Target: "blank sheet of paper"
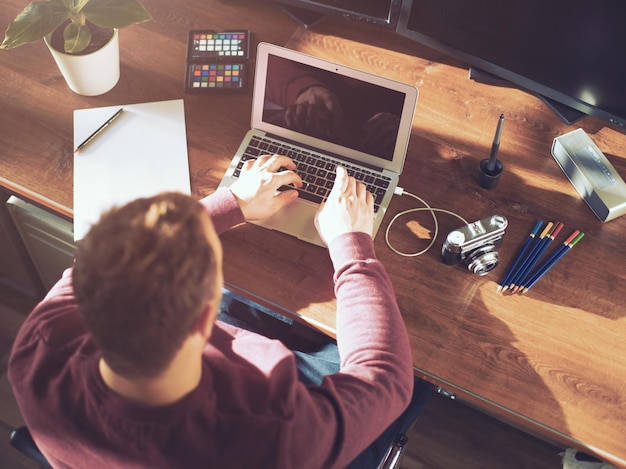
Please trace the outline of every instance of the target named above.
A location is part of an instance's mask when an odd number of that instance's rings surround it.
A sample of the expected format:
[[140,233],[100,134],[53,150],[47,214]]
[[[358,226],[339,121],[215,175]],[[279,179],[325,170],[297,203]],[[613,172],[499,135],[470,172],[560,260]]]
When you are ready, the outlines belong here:
[[74,155],[74,239],[78,240],[83,238],[93,223],[97,221],[104,211],[140,197],[150,196],[165,191],[174,191],[190,194],[190,183],[183,99],[167,101],[79,110],[74,110],[74,149],[86,139],[115,113],[121,106],[125,111],[116,119],[85,147]]

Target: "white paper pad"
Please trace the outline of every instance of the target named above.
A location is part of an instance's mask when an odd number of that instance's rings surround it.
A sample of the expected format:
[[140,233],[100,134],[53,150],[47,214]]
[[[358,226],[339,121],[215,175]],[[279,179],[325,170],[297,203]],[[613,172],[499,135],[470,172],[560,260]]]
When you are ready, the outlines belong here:
[[138,198],[152,195],[165,191],[175,191],[190,194],[190,186],[185,121],[183,99],[159,102],[116,106],[79,110],[74,110],[74,149],[115,113],[122,106],[125,111],[83,149],[74,155],[74,240],[83,238],[93,223],[97,221],[102,213],[112,207]]

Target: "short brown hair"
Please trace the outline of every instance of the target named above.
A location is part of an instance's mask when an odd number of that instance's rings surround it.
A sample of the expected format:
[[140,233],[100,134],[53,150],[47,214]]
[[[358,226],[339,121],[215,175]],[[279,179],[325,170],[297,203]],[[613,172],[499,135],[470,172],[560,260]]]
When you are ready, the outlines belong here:
[[149,377],[157,375],[168,365],[188,334],[204,308],[219,288],[216,284],[217,267],[216,254],[207,237],[207,230],[213,229],[209,216],[199,202],[186,195],[175,193],[164,193],[153,197],[139,199],[106,212],[78,244],[73,275],[73,285],[79,308],[85,322],[108,365],[118,374],[128,377]]

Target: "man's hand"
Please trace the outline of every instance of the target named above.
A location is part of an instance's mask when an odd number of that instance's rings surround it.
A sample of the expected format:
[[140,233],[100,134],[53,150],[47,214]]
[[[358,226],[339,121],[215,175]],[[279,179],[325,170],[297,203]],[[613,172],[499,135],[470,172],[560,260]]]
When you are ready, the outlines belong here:
[[[246,220],[250,221],[261,220],[272,216],[287,204],[298,198],[298,192],[294,190],[277,191],[279,187],[291,184],[297,187],[302,187],[302,179],[293,171],[297,167],[289,157],[276,155],[272,156],[269,155],[246,161],[243,167],[239,178],[230,188],[231,192],[235,195]],[[276,172],[282,168],[281,172]]]
[[315,224],[321,238],[327,245],[340,235],[350,232],[363,232],[372,235],[373,231],[374,210],[373,195],[369,193],[364,185],[348,175],[345,168],[338,166],[336,179],[333,187],[326,201],[320,207],[316,215]]

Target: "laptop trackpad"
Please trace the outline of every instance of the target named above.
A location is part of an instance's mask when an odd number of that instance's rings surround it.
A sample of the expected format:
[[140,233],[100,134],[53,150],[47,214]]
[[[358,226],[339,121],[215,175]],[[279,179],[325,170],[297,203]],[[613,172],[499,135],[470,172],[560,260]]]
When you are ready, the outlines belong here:
[[285,207],[273,216],[260,222],[254,222],[258,225],[283,232],[317,245],[325,247],[325,245],[319,236],[314,225],[315,214],[319,206],[310,203],[306,201],[297,200]]

